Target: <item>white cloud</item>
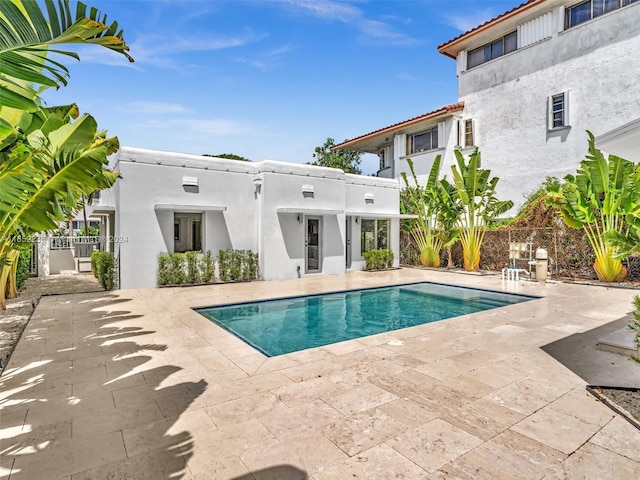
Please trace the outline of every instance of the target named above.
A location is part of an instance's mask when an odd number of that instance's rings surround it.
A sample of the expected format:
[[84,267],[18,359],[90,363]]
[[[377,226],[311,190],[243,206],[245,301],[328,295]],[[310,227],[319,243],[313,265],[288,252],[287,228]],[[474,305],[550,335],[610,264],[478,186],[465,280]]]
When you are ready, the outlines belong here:
[[341,3],[331,0],[275,0],[276,3],[284,4],[294,9],[307,12],[316,17],[341,22],[353,26],[360,31],[363,40],[384,41],[385,44],[405,45],[421,43],[420,40],[411,38],[405,34],[395,31],[392,25],[388,23],[368,18],[361,9],[352,5]]
[[464,14],[448,14],[444,15],[445,22],[460,31],[465,32],[489,20],[497,15],[493,9],[489,8],[473,12],[469,12]]
[[251,32],[224,37],[207,37],[163,36],[147,35],[131,44],[131,52],[137,62],[150,64],[155,66],[168,68],[177,67],[173,56],[184,53],[203,51],[210,51],[235,48],[257,41],[265,37],[265,35],[258,35]]

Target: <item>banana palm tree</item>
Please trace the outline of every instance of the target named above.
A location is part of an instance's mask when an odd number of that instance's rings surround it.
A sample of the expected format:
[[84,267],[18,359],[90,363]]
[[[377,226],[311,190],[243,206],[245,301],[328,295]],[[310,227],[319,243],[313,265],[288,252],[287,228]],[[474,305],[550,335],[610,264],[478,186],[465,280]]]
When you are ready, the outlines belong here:
[[425,186],[420,186],[415,172],[413,163],[411,159],[406,159],[412,176],[412,184],[408,178],[406,172],[401,172],[401,176],[405,184],[402,197],[403,203],[403,213],[409,213],[418,216],[415,220],[409,223],[410,232],[420,253],[420,261],[423,266],[430,267],[440,267],[440,254],[443,244],[442,239],[438,233],[437,216],[438,212],[437,205],[434,198],[438,183],[438,176],[440,168],[441,157],[439,154],[435,159]]
[[551,187],[552,202],[559,210],[565,223],[570,227],[584,231],[596,257],[593,267],[599,279],[606,282],[616,282],[624,280],[627,274],[626,268],[622,264],[621,259],[639,247],[633,245],[639,240],[640,212],[640,166],[612,154],[607,158],[596,148],[594,136],[591,132],[587,132],[589,149],[576,174],[565,176],[563,184]]
[[[12,254],[16,237],[28,237],[35,233],[57,229],[59,222],[65,220],[77,210],[78,199],[95,191],[111,187],[119,175],[107,169],[107,157],[118,149],[117,137],[108,138],[105,132],[98,131],[96,121],[89,115],[81,116],[71,124],[70,117],[67,122],[55,128],[61,122],[60,113],[49,113],[58,118],[45,120],[46,130],[38,130],[25,137],[32,141],[17,142],[10,151],[3,153],[4,160],[0,172],[0,264],[2,269],[11,269],[16,257]],[[0,307],[4,306],[5,283],[0,282]],[[9,285],[16,284],[12,274],[0,276],[6,278]]]
[[105,132],[98,132],[95,120],[87,115],[78,119],[77,106],[44,109],[39,95],[44,88],[66,86],[69,73],[67,67],[49,55],[54,54],[79,59],[77,53],[60,46],[72,44],[96,44],[122,54],[133,62],[117,22],[107,25],[107,17],[94,8],[88,9],[84,3],[78,2],[74,14],[67,0],[43,0],[46,15],[39,2],[28,0],[5,0],[0,3],[0,307],[4,308],[4,293],[14,294],[16,254],[13,246],[15,237],[57,228],[57,221],[67,218],[83,194],[110,187],[118,176],[106,168],[106,157],[117,149],[117,138],[108,138]]
[[461,214],[456,221],[463,250],[463,256],[464,266],[467,271],[475,271],[479,268],[481,252],[481,248],[487,228],[489,222],[513,207],[512,200],[501,201],[495,196],[495,192],[499,177],[490,177],[490,170],[481,168],[481,154],[477,148],[470,156],[467,164],[460,150],[455,150],[457,165],[452,165],[452,169],[456,198],[460,201]]

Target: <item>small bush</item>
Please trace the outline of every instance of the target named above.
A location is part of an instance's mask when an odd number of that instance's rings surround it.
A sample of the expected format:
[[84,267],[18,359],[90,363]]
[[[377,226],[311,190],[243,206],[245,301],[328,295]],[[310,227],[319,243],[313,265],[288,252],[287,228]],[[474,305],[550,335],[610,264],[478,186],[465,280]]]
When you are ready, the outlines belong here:
[[387,249],[381,250],[372,250],[364,253],[363,255],[365,259],[365,270],[379,270],[391,268],[393,264],[394,257],[393,252]]
[[183,253],[175,253],[169,254],[169,284],[179,285],[185,283],[186,276],[185,273],[185,257]]
[[211,251],[207,251],[204,255],[199,264],[201,281],[204,283],[210,283],[214,280],[215,272],[215,259],[212,254]]
[[[165,253],[161,253],[158,258],[158,285],[167,285],[171,283],[170,271],[169,264],[170,266],[169,258],[169,254]],[[93,255],[92,260],[93,262]]]
[[186,262],[186,283],[191,284],[195,284],[200,283],[201,274],[199,270],[198,257],[199,252],[195,251],[187,251],[184,255]]
[[231,269],[230,260],[230,255],[231,251],[221,250],[220,249],[218,257],[218,267],[220,280],[223,282],[229,282],[231,278],[230,267]]
[[99,251],[94,251],[92,254],[92,265],[95,265],[95,275],[99,282],[105,290],[113,290],[115,281],[114,277],[115,271],[115,264],[113,255],[109,252]]
[[[158,258],[158,285],[202,284],[215,282],[215,259],[209,250],[200,259],[197,250],[184,253],[160,254]],[[258,255],[249,250],[220,250],[218,260],[218,275],[221,282],[240,281],[250,281],[258,278]]]
[[258,279],[258,254],[248,250],[220,250],[218,260],[219,274],[221,282],[250,281]]
[[31,254],[31,245],[22,245],[18,247],[19,252],[20,251],[18,259],[16,274],[16,286],[18,290],[21,289],[30,273],[29,266],[30,268]]

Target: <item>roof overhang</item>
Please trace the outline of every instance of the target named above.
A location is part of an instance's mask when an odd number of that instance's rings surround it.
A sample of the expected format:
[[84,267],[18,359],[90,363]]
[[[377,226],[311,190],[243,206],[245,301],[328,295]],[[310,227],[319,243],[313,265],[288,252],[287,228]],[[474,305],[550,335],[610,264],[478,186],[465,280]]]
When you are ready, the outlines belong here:
[[392,139],[393,135],[404,131],[419,130],[420,126],[427,124],[451,115],[464,109],[464,102],[460,102],[455,104],[445,106],[427,113],[388,126],[343,142],[331,148],[332,151],[343,149],[351,149],[371,153],[376,153],[382,145],[389,143]]
[[407,218],[417,218],[417,215],[409,215],[394,213],[390,213],[370,212],[362,211],[358,212],[354,211],[348,211],[344,213],[348,216],[352,216],[359,217],[367,219],[368,218],[376,218],[374,219],[383,218],[398,218],[402,219]]
[[301,214],[310,215],[325,216],[343,214],[345,210],[332,209],[312,208],[290,207],[278,207],[276,210],[277,213],[286,213]]
[[90,215],[96,214],[100,215],[101,214],[107,214],[115,212],[115,207],[110,205],[94,205],[94,207]]
[[640,162],[640,118],[600,135],[595,138],[596,147],[608,153],[636,162]]
[[154,210],[167,211],[181,212],[186,213],[200,213],[206,211],[224,211],[228,208],[226,206],[212,205],[203,205],[181,204],[154,204]]
[[[483,23],[438,46],[438,51],[443,54],[451,58],[455,59],[460,51],[464,50],[471,44],[475,47],[489,42],[515,29],[519,23],[525,21],[530,17],[532,18],[539,14],[540,6],[551,3],[560,3],[553,0],[528,0],[518,6]],[[518,21],[511,21],[514,17],[518,17]]]

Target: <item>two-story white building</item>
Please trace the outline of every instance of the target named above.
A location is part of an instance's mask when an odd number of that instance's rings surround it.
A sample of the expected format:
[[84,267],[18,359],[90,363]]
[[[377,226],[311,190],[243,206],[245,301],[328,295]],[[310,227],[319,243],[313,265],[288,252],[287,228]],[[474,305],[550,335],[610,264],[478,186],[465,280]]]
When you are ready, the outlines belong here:
[[[548,176],[562,177],[574,171],[587,151],[587,129],[599,137],[611,131],[620,133],[625,125],[633,127],[640,116],[640,64],[637,60],[640,50],[640,0],[530,0],[440,45],[438,51],[456,61],[459,102],[341,143],[335,147],[377,154],[381,157],[378,176],[394,178],[407,169],[407,159],[411,157],[418,175],[427,175],[437,153],[443,156],[443,174],[449,174],[454,160],[453,150],[457,148],[466,154],[478,147],[482,154],[483,166],[499,177],[498,194],[502,199],[512,199],[517,206],[524,201],[523,195],[533,190]],[[625,138],[628,146],[632,138],[628,133]]]

